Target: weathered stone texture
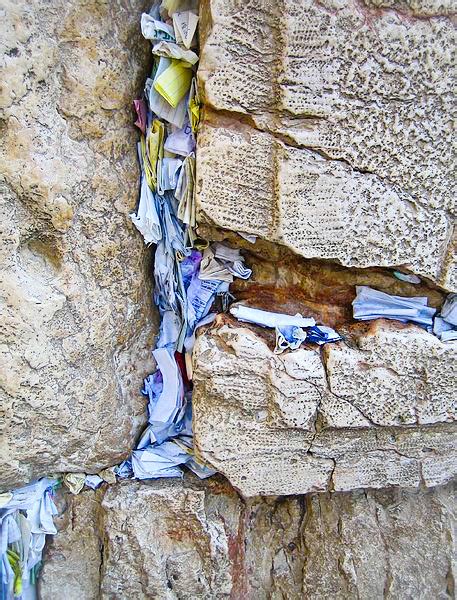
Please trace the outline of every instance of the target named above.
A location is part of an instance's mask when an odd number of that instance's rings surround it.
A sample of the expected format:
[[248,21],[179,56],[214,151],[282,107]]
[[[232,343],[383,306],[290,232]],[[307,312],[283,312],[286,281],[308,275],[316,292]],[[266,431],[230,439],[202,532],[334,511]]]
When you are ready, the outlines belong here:
[[[137,483],[125,482],[100,493],[67,500],[70,516],[48,550],[40,591],[41,597],[59,600],[66,598],[114,598],[203,599],[242,598],[260,600],[271,598],[301,599],[436,598],[451,599],[454,593],[455,513],[455,494],[452,486],[417,492],[401,490],[324,494],[316,494],[305,497],[254,499],[244,502],[219,477],[203,484],[187,476],[184,481]],[[78,569],[80,574],[78,582],[72,576]],[[67,564],[68,580],[61,569]],[[86,542],[83,554],[80,541]]]
[[203,5],[202,52],[199,74],[202,94],[207,110],[199,140],[198,167],[198,205],[200,218],[221,227],[253,233],[286,245],[303,256],[335,259],[348,266],[409,265],[413,270],[449,288],[455,285],[455,249],[451,241],[455,214],[452,173],[452,52],[456,34],[450,17],[451,5],[437,2],[389,3],[326,0],[318,3],[283,0],[274,3],[263,0],[247,2],[209,0]]
[[455,346],[442,344],[437,338],[412,324],[401,329],[391,322],[379,321],[369,326],[357,325],[348,334],[346,341],[329,345],[321,351],[317,347],[306,346],[292,353],[276,356],[260,333],[219,316],[215,327],[199,336],[194,351],[194,430],[196,447],[201,456],[226,476],[244,496],[288,494],[299,494],[330,489],[341,490],[395,486],[416,487],[422,484],[430,486],[446,483],[457,471],[455,412],[456,407]]
[[101,559],[102,555],[102,539],[99,524],[100,500],[102,494],[85,491],[78,496],[72,496],[68,494],[59,498],[58,506],[60,514],[55,520],[59,534],[48,538],[42,572],[39,581],[39,594],[40,600],[94,600],[99,597]]
[[1,487],[14,487],[50,472],[63,470],[92,471],[114,463],[127,454],[144,418],[144,403],[138,394],[142,374],[148,369],[151,323],[147,254],[127,218],[138,185],[131,102],[141,88],[148,61],[148,47],[139,30],[138,16],[144,4],[121,0],[114,2],[14,2],[2,1],[3,83],[0,101],[2,134],[2,252],[1,259],[3,332],[1,341],[3,398]]
[[309,499],[304,539],[306,550],[304,573],[303,597],[312,599],[331,598],[339,599],[356,598],[366,599],[371,598],[415,598],[424,600],[430,598],[450,599],[454,597],[455,567],[455,488],[451,487],[418,492],[402,491],[358,492],[351,494],[314,495]]

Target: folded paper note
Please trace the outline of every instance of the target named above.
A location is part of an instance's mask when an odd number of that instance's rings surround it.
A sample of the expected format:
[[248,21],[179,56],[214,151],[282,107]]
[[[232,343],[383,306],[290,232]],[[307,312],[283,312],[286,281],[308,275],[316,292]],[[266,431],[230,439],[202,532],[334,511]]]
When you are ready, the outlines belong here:
[[181,100],[182,100],[189,90],[192,78],[192,71],[184,66],[180,61],[171,60],[171,63],[154,81],[153,87],[168,103],[171,107],[176,108]]
[[[157,80],[168,68],[173,63],[169,58],[161,57],[158,63],[154,79],[146,81],[145,92],[148,98],[150,110],[159,117],[172,124],[180,128],[183,127],[186,115],[187,107],[186,99],[184,98],[178,103],[176,107],[171,106],[163,96],[155,89],[154,84]],[[186,70],[191,73],[189,69]]]
[[164,147],[166,151],[186,157],[195,150],[195,139],[191,127],[187,124],[184,128],[173,131],[167,138]]
[[131,213],[130,217],[133,223],[143,236],[146,244],[157,243],[162,237],[161,227],[154,196],[147,183],[144,174],[141,181],[139,206],[136,213]]
[[172,42],[160,41],[154,46],[152,51],[154,55],[166,57],[171,59],[180,60],[181,62],[181,66],[189,68],[196,64],[199,59],[198,55],[192,51],[181,48],[179,45]]
[[417,276],[413,274],[406,274],[399,271],[394,271],[393,273],[396,278],[402,281],[414,284],[417,284],[421,283],[421,279]]
[[159,20],[155,19],[150,15],[144,12],[141,17],[141,29],[143,37],[148,40],[157,41],[164,40],[173,42],[175,41],[174,28],[167,24]]
[[247,322],[270,328],[281,328],[289,326],[304,327],[310,327],[315,325],[315,321],[314,318],[305,318],[298,314],[294,316],[280,313],[276,313],[257,309],[237,304],[230,306],[230,313],[236,318],[241,321]]
[[252,275],[252,270],[244,266],[244,258],[241,254],[239,249],[233,249],[221,243],[215,243],[204,251],[200,269],[199,278],[211,280],[211,279],[224,281],[229,283],[233,281],[234,276],[244,279],[248,279]]
[[296,350],[306,340],[307,334],[301,327],[293,326],[287,326],[282,328],[276,327],[276,344],[274,352],[277,354],[281,354],[286,349]]
[[183,44],[188,49],[192,46],[198,22],[199,18],[195,12],[191,11],[185,11],[181,12],[173,12],[173,24],[176,41]]
[[457,327],[457,294],[453,293],[448,295],[444,304],[441,311],[441,316],[448,322]]
[[362,320],[370,320],[380,318],[384,318],[406,322],[410,321],[425,326],[432,326],[434,316],[436,309],[427,306],[428,297],[403,297],[390,295],[371,288],[366,286],[357,286],[356,291],[357,295],[353,302],[353,315],[355,319]]

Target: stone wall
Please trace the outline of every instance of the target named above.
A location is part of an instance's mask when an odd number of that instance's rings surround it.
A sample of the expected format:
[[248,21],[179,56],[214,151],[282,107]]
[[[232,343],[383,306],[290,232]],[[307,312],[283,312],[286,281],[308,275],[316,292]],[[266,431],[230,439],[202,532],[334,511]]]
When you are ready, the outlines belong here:
[[420,492],[400,490],[323,494],[242,501],[221,478],[216,477],[203,484],[190,476],[185,482],[170,481],[119,484],[93,494],[86,492],[76,498],[67,499],[67,511],[59,533],[48,546],[40,588],[41,600],[61,598],[71,600],[103,598],[231,599],[306,598],[312,599],[405,598],[452,598],[454,593],[454,567],[451,559],[455,546],[455,489],[452,485]]
[[389,322],[378,321],[367,328],[363,326],[344,342],[328,345],[321,351],[311,346],[277,356],[259,334],[219,316],[211,331],[200,336],[194,351],[194,430],[196,447],[201,456],[226,476],[244,496],[290,494],[300,494],[316,491],[368,488],[435,486],[449,481],[457,471],[455,412],[455,349],[413,325],[401,329]]
[[0,486],[7,490],[54,471],[97,471],[126,457],[144,421],[144,402],[138,393],[142,376],[151,368],[149,352],[153,330],[148,254],[139,236],[134,233],[127,215],[134,205],[138,179],[131,101],[141,88],[149,62],[148,47],[139,30],[138,21],[143,2],[94,2],[3,2],[2,25],[4,47],[1,104],[2,148],[2,321],[2,463]]
[[[197,155],[197,203],[202,235],[242,246],[254,279],[232,286],[237,299],[269,309],[308,314],[343,331],[346,342],[320,351],[309,347],[277,357],[272,351],[272,335],[219,315],[215,327],[201,331],[195,354],[195,427],[197,450],[224,474],[202,482],[190,475],[182,481],[122,482],[75,496],[61,492],[58,535],[48,541],[39,593],[42,599],[177,598],[450,598],[454,597],[455,491],[449,480],[456,470],[453,348],[416,327],[381,322],[363,327],[350,322],[354,285],[366,284],[400,295],[424,294],[438,308],[448,290],[455,289],[453,215],[449,161],[451,104],[449,70],[452,33],[449,2],[332,1],[205,0],[202,4],[200,90],[204,105]],[[33,2],[1,0],[4,82],[0,97],[2,141],[2,376],[1,489],[8,489],[53,472],[96,472],[127,457],[145,422],[145,403],[139,392],[142,376],[152,370],[150,350],[157,325],[151,306],[150,253],[126,216],[135,205],[138,178],[131,101],[141,90],[150,62],[149,46],[141,39],[139,16],[149,3],[142,0]],[[424,278],[418,287],[393,279],[392,266],[407,268]],[[254,246],[235,234],[236,230],[260,236]]]
[[[453,107],[451,53],[455,33],[449,8],[437,3],[407,3],[397,6],[351,0],[318,2],[209,0],[203,3],[199,79],[205,110],[198,141],[197,168],[197,203],[201,234],[243,247],[253,274],[249,281],[232,286],[236,299],[253,307],[316,318],[318,323],[338,328],[344,341],[319,348],[311,344],[280,356],[274,354],[274,334],[223,316],[201,334],[194,352],[194,426],[196,447],[202,458],[220,470],[244,496],[365,488],[434,486],[447,482],[457,471],[455,451],[457,386],[455,344],[444,344],[422,328],[393,321],[354,324],[351,304],[358,284],[401,296],[426,296],[431,306],[441,307],[445,290],[455,290],[454,247],[455,206],[453,202],[450,125]],[[421,275],[421,285],[400,284],[391,271],[396,267]],[[232,232],[256,235],[253,245]]]
[[199,141],[197,182],[200,219],[224,228],[247,232],[288,246],[301,256],[334,259],[347,266],[384,266],[403,265],[449,288],[455,289],[455,209],[449,150],[452,144],[452,116],[453,108],[451,55],[455,37],[450,5],[437,2],[405,2],[392,11],[391,4],[351,0],[314,2],[289,0],[269,1],[208,0],[203,3],[202,48],[199,72],[202,94],[207,110]]

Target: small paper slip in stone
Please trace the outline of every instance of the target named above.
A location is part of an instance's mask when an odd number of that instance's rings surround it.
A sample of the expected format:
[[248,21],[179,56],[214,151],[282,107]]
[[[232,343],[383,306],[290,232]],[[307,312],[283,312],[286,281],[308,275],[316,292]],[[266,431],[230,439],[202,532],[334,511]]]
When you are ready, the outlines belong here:
[[196,210],[194,194],[195,172],[195,157],[194,153],[190,153],[185,159],[182,164],[174,195],[179,202],[177,213],[178,218],[182,220],[182,222],[193,228],[196,224]]
[[154,197],[152,192],[147,184],[145,176],[143,174],[141,182],[140,202],[136,213],[131,213],[130,217],[133,223],[143,236],[146,244],[156,243],[162,239],[162,232],[160,222]]
[[160,173],[161,176],[160,179],[159,193],[163,194],[164,191],[175,189],[177,185],[179,175],[179,171],[182,165],[182,161],[178,159],[170,158],[163,158]]
[[421,279],[417,276],[413,274],[406,274],[399,271],[394,271],[393,273],[396,278],[402,281],[407,282],[413,284],[417,284],[421,283]]
[[183,44],[188,49],[191,47],[196,30],[199,18],[197,14],[192,11],[185,11],[181,12],[175,12],[173,15],[173,24],[176,41]]
[[85,485],[90,488],[95,490],[96,489],[102,484],[104,480],[99,476],[97,475],[87,475],[85,478]]
[[280,313],[277,313],[256,309],[241,305],[233,305],[230,309],[230,313],[236,318],[241,321],[247,322],[270,328],[281,328],[289,326],[304,327],[311,327],[315,325],[315,321],[314,318],[305,318],[298,314],[294,316]]
[[142,34],[145,39],[156,41],[164,40],[174,42],[175,40],[174,29],[169,25],[159,20],[155,19],[150,15],[144,12],[141,17],[141,28]]
[[168,441],[158,446],[150,446],[141,450],[135,450],[132,454],[132,465],[134,477],[138,479],[149,479],[165,477],[182,477],[183,473],[179,466],[185,464],[191,459],[191,455],[184,451],[171,441]]
[[457,294],[453,293],[448,295],[441,311],[441,316],[448,322],[457,327]]
[[275,331],[276,335],[276,343],[274,351],[275,354],[281,354],[285,349],[296,350],[306,340],[307,334],[301,327],[291,326],[281,327],[283,328],[276,327]]
[[427,306],[428,301],[428,297],[406,297],[394,296],[371,288],[367,286],[356,286],[357,295],[353,302],[353,315],[355,319],[362,320],[370,320],[380,318],[384,318],[406,322],[410,321],[427,326],[432,326],[432,319],[436,311],[436,309]]
[[162,348],[153,351],[153,355],[161,372],[163,379],[163,387],[162,392],[155,405],[151,410],[149,421],[152,424],[160,424],[171,423],[182,404],[181,400],[179,397],[180,387],[178,377],[178,369],[175,361],[166,349]]
[[188,68],[197,63],[199,59],[198,55],[194,52],[190,50],[186,50],[172,42],[162,41],[155,44],[152,50],[153,54],[166,57],[177,60],[182,61],[182,66],[186,66]]
[[[171,106],[163,96],[155,89],[154,84],[158,79],[168,68],[172,62],[169,58],[161,57],[156,71],[154,80],[153,82],[149,79],[146,83],[145,91],[148,95],[150,110],[159,117],[172,124],[180,128],[183,128],[187,110],[187,103],[185,97],[178,103],[176,107]],[[188,69],[187,69],[190,73],[192,72]]]
[[192,79],[192,72],[189,68],[185,67],[178,61],[172,60],[171,65],[164,70],[155,80],[153,86],[156,91],[175,109],[179,103],[189,91]]
[[186,157],[195,150],[195,139],[192,133],[191,127],[187,123],[186,126],[171,133],[167,138],[165,142],[164,149],[169,152],[185,157]]

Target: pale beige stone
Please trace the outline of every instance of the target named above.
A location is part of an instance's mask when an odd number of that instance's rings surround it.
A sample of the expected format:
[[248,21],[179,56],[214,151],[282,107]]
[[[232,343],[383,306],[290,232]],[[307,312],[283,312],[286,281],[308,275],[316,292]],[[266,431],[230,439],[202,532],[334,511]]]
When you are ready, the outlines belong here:
[[452,174],[452,116],[453,112],[452,53],[455,37],[450,4],[438,2],[358,2],[350,0],[320,2],[283,0],[274,3],[263,0],[243,3],[221,0],[208,0],[203,4],[202,47],[199,75],[202,97],[213,115],[206,113],[199,141],[197,198],[200,218],[226,228],[249,232],[286,245],[303,256],[335,259],[348,266],[404,265],[451,289],[455,284],[452,237],[455,209]]
[[59,494],[58,505],[60,514],[55,520],[58,530],[58,534],[54,536],[48,536],[43,563],[43,567],[39,580],[39,596],[41,600],[94,600],[99,597],[100,577],[100,567],[102,552],[102,536],[98,526],[98,517],[100,510],[100,495],[87,490],[76,496]]
[[303,542],[307,551],[301,596],[313,600],[324,598],[334,598],[338,600],[378,598],[396,599],[401,598],[417,598],[423,600],[430,598],[450,599],[454,597],[455,565],[455,487],[451,485],[444,488],[419,491],[391,490],[374,492],[364,491],[350,493],[318,494],[308,497],[306,514],[307,519],[303,534]]
[[[356,338],[357,347],[344,344],[326,345],[324,352],[329,387],[332,394],[347,402],[375,425],[387,426],[428,424],[455,420],[457,416],[457,344],[445,344],[415,325],[400,329],[395,323],[378,321],[371,329]],[[328,425],[333,425],[331,415],[328,419]]]
[[232,492],[223,504],[225,511],[213,514],[204,489],[185,486],[179,481],[171,481],[127,483],[109,489],[103,500],[103,524],[105,539],[102,575],[101,598],[179,598],[186,599],[220,597],[229,597],[233,584],[229,550],[230,542],[229,533],[232,523],[237,523],[241,504]]
[[201,456],[226,476],[244,496],[287,494],[300,494],[328,489],[345,490],[397,486],[412,487],[437,485],[449,481],[457,471],[455,411],[456,385],[454,344],[444,344],[423,329],[380,321],[355,332],[347,341],[327,345],[321,354],[316,346],[306,346],[296,351],[275,355],[267,342],[251,329],[218,319],[214,327],[198,337],[194,352],[194,430],[196,447]]
[[445,247],[450,233],[450,227],[443,212],[421,207],[412,196],[374,174],[361,173],[342,162],[330,161],[306,149],[290,147],[271,135],[234,122],[231,127],[224,118],[218,127],[217,119],[202,128],[199,138],[198,168],[197,173],[200,220],[227,229],[243,231],[286,246],[306,258],[322,258],[338,260],[342,265],[359,267],[405,265],[419,274],[438,280]]
[[134,208],[138,176],[131,102],[141,88],[148,56],[148,44],[142,40],[138,22],[141,3],[59,2],[5,2],[2,8],[3,76],[1,104],[2,114],[2,234],[1,267],[2,293],[2,339],[0,343],[2,370],[2,464],[0,486],[10,488],[54,471],[97,471],[126,457],[144,421],[144,401],[138,393],[142,377],[152,366],[149,353],[154,324],[151,313],[148,255],[141,238],[129,222],[128,212]]
[[68,508],[58,536],[49,544],[40,589],[40,598],[54,600],[112,598],[208,599],[245,598],[249,600],[320,598],[354,599],[367,598],[436,598],[451,599],[453,595],[455,540],[455,488],[451,485],[430,490],[363,491],[278,498],[258,498],[242,501],[220,476],[200,483],[193,477],[186,477],[184,481],[128,482],[77,497],[65,497]]

